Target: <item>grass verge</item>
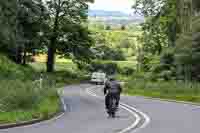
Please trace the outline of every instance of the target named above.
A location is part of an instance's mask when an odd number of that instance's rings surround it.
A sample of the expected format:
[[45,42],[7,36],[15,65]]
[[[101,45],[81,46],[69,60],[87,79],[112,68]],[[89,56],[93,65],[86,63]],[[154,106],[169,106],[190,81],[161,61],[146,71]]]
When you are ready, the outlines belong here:
[[[0,124],[19,123],[17,122],[29,121],[35,119],[39,119],[48,118],[48,117],[53,115],[60,110],[60,107],[58,103],[59,103],[58,98],[47,98],[42,101],[35,107],[31,109],[20,109],[11,111],[1,112],[0,115]],[[52,106],[49,106],[50,105]]]
[[150,97],[154,98],[169,99],[173,100],[191,102],[200,103],[200,84],[196,83],[188,83],[173,81],[166,82],[164,81],[154,82],[142,80],[129,80],[125,85],[125,92],[123,93],[130,95],[137,95]]
[[[59,69],[59,72],[52,73],[48,73],[44,72],[44,68],[45,64],[35,63],[35,67],[31,65],[25,66],[18,65],[9,60],[6,56],[0,54],[0,112],[0,124],[19,123],[17,122],[29,121],[33,119],[37,119],[46,118],[59,111],[60,107],[60,100],[57,94],[57,87],[59,87],[80,81],[78,78],[83,76],[76,76],[76,74],[68,70],[75,66],[70,62],[66,63],[68,68],[65,72],[65,63],[59,63],[56,68]],[[37,81],[40,77],[41,72],[43,72],[43,80],[42,85]]]
[[27,80],[28,81],[14,80],[1,80],[0,83],[1,84],[0,89],[0,124],[17,123],[25,121],[29,121],[35,119],[40,119],[47,118],[60,111],[60,102],[59,97],[55,88],[55,86],[53,86],[47,81],[43,81],[42,88],[38,83]]

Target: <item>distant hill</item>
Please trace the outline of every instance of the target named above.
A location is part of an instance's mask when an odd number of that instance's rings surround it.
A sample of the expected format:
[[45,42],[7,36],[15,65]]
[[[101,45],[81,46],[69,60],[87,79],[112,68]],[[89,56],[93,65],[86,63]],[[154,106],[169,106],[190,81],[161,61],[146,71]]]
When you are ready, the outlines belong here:
[[140,23],[144,21],[144,17],[141,16],[137,14],[128,14],[118,11],[113,11],[97,10],[89,10],[88,13],[90,21],[94,21],[103,22],[109,24],[123,24],[136,23]]
[[131,13],[133,14],[128,14],[123,12],[117,11],[112,11],[98,10],[89,10],[88,13],[89,16],[92,17],[129,17],[131,19],[135,18],[140,19],[138,18],[143,19],[145,18],[137,14]]
[[91,17],[128,17],[129,15],[125,13],[118,11],[111,11],[97,10],[89,10],[88,15]]

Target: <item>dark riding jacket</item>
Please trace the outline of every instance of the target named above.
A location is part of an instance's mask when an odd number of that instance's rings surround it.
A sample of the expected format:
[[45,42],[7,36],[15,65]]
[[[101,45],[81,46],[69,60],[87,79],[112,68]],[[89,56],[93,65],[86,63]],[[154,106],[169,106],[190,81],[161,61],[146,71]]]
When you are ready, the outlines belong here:
[[119,82],[115,80],[110,80],[112,81],[107,81],[105,84],[104,90],[104,94],[111,93],[112,94],[116,94],[120,95],[121,91],[122,93],[122,88]]

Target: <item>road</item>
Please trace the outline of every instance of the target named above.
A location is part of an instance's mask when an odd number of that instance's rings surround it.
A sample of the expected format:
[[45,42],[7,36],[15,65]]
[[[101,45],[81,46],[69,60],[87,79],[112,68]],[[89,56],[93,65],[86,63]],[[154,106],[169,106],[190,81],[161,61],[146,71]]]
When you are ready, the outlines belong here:
[[[4,130],[0,130],[0,133],[126,133],[122,132],[129,128],[133,126],[133,130],[126,132],[129,133],[188,133],[196,133],[200,132],[200,107],[192,105],[174,103],[155,100],[151,100],[140,97],[123,96],[121,100],[125,105],[130,106],[129,108],[122,107],[118,113],[117,118],[113,119],[108,118],[105,112],[104,107],[104,103],[101,86],[92,86],[88,84],[83,84],[81,85],[75,85],[66,87],[63,96],[64,100],[67,110],[59,119],[55,119],[24,127],[13,128]],[[137,124],[138,116],[140,117]]]

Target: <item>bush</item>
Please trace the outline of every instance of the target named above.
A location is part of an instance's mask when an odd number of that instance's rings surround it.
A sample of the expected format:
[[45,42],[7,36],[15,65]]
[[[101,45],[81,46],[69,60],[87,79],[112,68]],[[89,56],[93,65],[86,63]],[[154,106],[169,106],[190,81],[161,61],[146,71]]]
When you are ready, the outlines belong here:
[[167,49],[166,51],[162,53],[160,60],[160,63],[152,66],[151,71],[152,72],[150,78],[150,80],[156,81],[157,80],[171,80],[175,78],[176,76],[176,67],[174,61],[175,63],[174,54],[174,50],[172,49]]
[[162,53],[161,60],[161,64],[170,65],[174,65],[175,60],[174,53],[174,49],[168,49]]
[[171,71],[164,70],[166,71],[162,71],[161,75],[160,73],[160,78],[166,80],[164,81],[168,81],[171,80],[173,76],[173,72]]
[[116,73],[118,70],[118,65],[116,63],[108,62],[109,63],[105,62],[107,63],[103,62],[93,62],[90,64],[89,71],[93,72],[96,71],[101,70],[108,74],[108,75]]
[[100,45],[102,46],[99,46],[93,49],[95,51],[93,52],[96,58],[98,59],[105,60],[109,60],[122,61],[126,60],[125,56],[122,50],[117,48],[112,48],[105,45]]
[[131,75],[135,72],[135,69],[127,67],[123,67],[125,68],[122,68],[119,70],[122,75],[130,76]]
[[43,82],[42,89],[40,89],[40,86],[36,83],[29,81],[24,82],[19,80],[9,80],[11,81],[6,80],[0,82],[1,86],[0,87],[0,100],[1,110],[7,111],[20,110],[30,109],[36,107],[41,101],[42,100],[46,98],[56,96],[56,91],[53,90],[51,85],[45,81]]
[[140,69],[145,72],[149,71],[151,67],[150,65],[151,59],[150,57],[149,59],[149,56],[143,53],[141,53],[137,56],[137,60],[140,65]]
[[161,80],[169,80],[176,79],[176,68],[168,65],[164,65],[161,64],[157,65],[153,67],[152,68],[151,77],[150,75],[150,80],[154,81]]

